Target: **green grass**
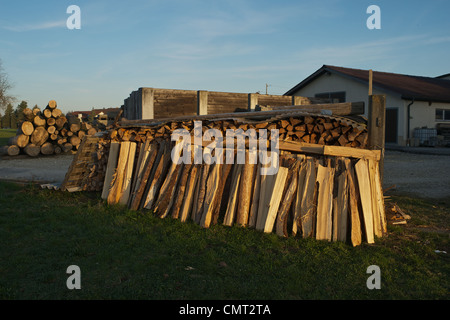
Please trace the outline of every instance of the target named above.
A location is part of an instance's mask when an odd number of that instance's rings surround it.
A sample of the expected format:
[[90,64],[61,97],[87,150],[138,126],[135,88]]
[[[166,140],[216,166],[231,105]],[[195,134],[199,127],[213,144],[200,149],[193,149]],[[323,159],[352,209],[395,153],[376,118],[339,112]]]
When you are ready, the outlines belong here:
[[[182,223],[171,218],[159,219],[147,211],[133,212],[119,205],[107,206],[100,198],[98,193],[66,193],[0,182],[0,299],[243,299],[449,299],[449,254],[435,253],[435,249],[449,252],[448,224],[450,209],[447,201],[438,202],[400,197],[393,198],[412,218],[405,226],[389,226],[389,234],[372,245],[364,244],[355,248],[343,243],[332,243],[310,239],[284,238],[250,229],[217,225],[205,230],[192,222]],[[68,290],[66,285],[68,265],[78,265],[81,270],[81,290]],[[369,265],[378,265],[381,270],[381,290],[369,290],[366,286]]]
[[16,129],[0,129],[0,147],[3,146],[7,145],[8,143],[9,138],[10,138],[16,135]]

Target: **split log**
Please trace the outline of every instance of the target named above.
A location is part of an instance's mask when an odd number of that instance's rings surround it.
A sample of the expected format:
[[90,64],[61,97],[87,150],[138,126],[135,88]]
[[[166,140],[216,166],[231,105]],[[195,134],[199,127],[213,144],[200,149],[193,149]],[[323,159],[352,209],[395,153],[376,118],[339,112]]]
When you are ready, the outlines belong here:
[[33,123],[29,121],[25,121],[20,125],[20,129],[21,133],[22,133],[29,136],[33,133],[34,129]]
[[41,150],[40,151],[40,147],[35,145],[31,143],[24,148],[24,151],[28,156],[35,157],[39,155]]
[[52,111],[51,109],[47,109],[47,108],[43,110],[43,114],[46,119],[47,117],[47,119],[52,117]]
[[200,225],[204,228],[208,228],[212,222],[213,214],[215,210],[215,206],[217,205],[218,197],[218,192],[222,171],[223,164],[215,163],[212,167],[211,171],[208,177],[207,186],[204,203],[205,203],[201,221],[200,220]]
[[317,180],[316,180],[319,185],[318,192],[317,215],[316,235],[316,239],[321,240],[326,240],[331,241],[332,237],[332,211],[333,189],[334,172],[331,166],[331,159],[327,159],[327,163],[322,165],[321,160],[318,165]]
[[72,133],[76,133],[77,132],[81,129],[81,125],[78,123],[73,123],[71,124],[70,125],[70,130]]
[[53,144],[49,142],[45,142],[45,143],[41,145],[40,150],[41,153],[45,155],[50,155],[54,153],[54,150],[55,148]]
[[35,118],[34,116],[33,123],[35,127],[42,127],[46,125],[46,119],[44,117],[40,116],[36,116]]
[[288,173],[288,168],[280,166],[276,175],[274,186],[272,190],[266,219],[264,225],[264,233],[270,233],[272,232],[276,217],[280,204],[282,196],[282,192],[284,189],[284,187]]
[[56,123],[56,119],[52,117],[51,117],[46,120],[48,121],[46,121],[48,126],[54,126]]
[[15,145],[19,147],[19,148],[23,148],[26,147],[29,142],[31,136],[23,134],[19,134],[9,139],[9,144],[10,146]]
[[370,182],[369,177],[368,167],[367,160],[361,158],[355,165],[355,170],[359,188],[359,193],[361,198],[361,202],[363,215],[363,224],[367,242],[370,244],[374,243],[374,228],[373,223],[372,200],[372,195]]
[[200,167],[197,165],[193,165],[191,170],[190,173],[189,179],[186,187],[185,194],[185,198],[183,202],[182,206],[180,210],[180,218],[181,222],[183,222],[187,221],[189,213],[191,212],[194,201],[194,197],[193,196],[198,179],[199,175],[198,172]]
[[244,166],[242,170],[242,176],[240,180],[239,193],[238,197],[239,197],[238,203],[239,203],[236,214],[236,224],[243,226],[247,226],[249,218],[251,203],[252,193],[254,182],[256,164],[252,164],[250,160],[251,154],[247,149],[246,151],[246,161]]
[[258,214],[258,207],[260,194],[261,176],[261,164],[262,163],[258,162],[256,171],[255,176],[255,182],[253,192],[252,201],[250,209],[249,223],[249,227],[256,227],[256,223]]
[[64,153],[68,152],[73,149],[73,145],[67,142],[62,145],[62,150]]
[[[107,170],[105,174],[105,177],[102,191],[101,198],[105,200],[108,198],[109,191],[111,187],[111,183],[113,180],[113,175],[117,165],[120,146],[120,143],[112,141],[110,144],[110,148],[108,157]],[[71,145],[70,150],[72,147]],[[64,147],[63,150],[64,152]]]
[[17,156],[20,152],[20,148],[16,145],[11,145],[9,146],[8,146],[7,150],[7,154],[10,156]]
[[132,178],[135,159],[136,145],[136,143],[131,142],[129,149],[127,162],[126,163],[126,167],[123,176],[123,180],[122,191],[119,199],[119,203],[124,205],[128,203],[128,199],[130,194],[131,186],[131,182]]
[[[67,118],[63,116],[59,116],[61,117],[57,117],[55,121],[55,125],[58,130],[62,129],[64,126],[66,122],[67,124]],[[66,128],[65,130],[67,130]]]
[[60,109],[54,108],[52,111],[52,117],[57,118],[61,116],[62,115],[62,111]]
[[[46,142],[49,136],[49,135],[45,127],[41,126],[36,128],[35,129],[31,135],[30,142],[33,144],[40,147],[40,146]],[[35,120],[37,118],[36,116]]]
[[295,160],[294,164],[289,168],[289,177],[286,182],[284,195],[282,199],[282,202],[277,214],[276,223],[276,234],[284,237],[288,237],[287,225],[288,219],[288,215],[296,193],[298,182],[298,172],[300,165],[300,161]]
[[233,225],[237,209],[238,201],[238,193],[242,171],[244,164],[235,164],[233,170],[231,184],[231,188],[228,200],[228,203],[224,219],[223,224],[227,226],[231,226]]
[[130,147],[131,142],[122,142],[120,145],[120,150],[117,167],[115,171],[114,177],[111,188],[109,192],[107,200],[108,204],[114,204],[118,203],[122,195],[123,179],[124,172],[126,169]]
[[345,171],[345,163],[343,158],[337,158],[337,170],[336,179],[337,183],[335,184],[336,188],[335,198],[333,204],[333,241],[340,241],[345,242],[347,235],[348,204],[348,183],[347,174]]
[[55,109],[57,106],[57,104],[55,100],[50,100],[48,103],[47,107],[51,109]]
[[357,182],[351,160],[347,158],[345,160],[345,166],[347,175],[349,192],[349,208],[351,227],[351,232],[350,236],[352,245],[357,246],[361,244],[362,240],[361,228],[361,224],[359,216],[359,209],[358,205],[359,201],[359,195],[357,191],[358,187]]
[[300,220],[297,220],[297,225],[300,225],[302,229],[302,237],[305,238],[313,237],[315,229],[316,209],[315,197],[316,199],[316,170],[314,158],[310,157],[306,157],[305,174],[303,190],[301,194],[301,207],[299,216]]

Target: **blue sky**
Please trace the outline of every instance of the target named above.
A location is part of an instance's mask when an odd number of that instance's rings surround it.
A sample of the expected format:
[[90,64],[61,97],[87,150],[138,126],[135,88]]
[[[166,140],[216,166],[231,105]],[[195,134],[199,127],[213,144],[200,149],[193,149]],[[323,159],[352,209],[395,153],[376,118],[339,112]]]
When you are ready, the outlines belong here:
[[[252,1],[248,0],[194,1],[181,0],[141,1],[72,0],[68,1],[14,1],[0,0],[0,59],[14,86],[11,92],[19,101],[26,100],[31,105],[45,106],[50,99],[55,99],[63,111],[110,107],[119,107],[130,92],[140,87],[239,92],[265,92],[266,83],[270,94],[282,94],[325,64],[433,77],[450,72],[450,2],[445,0],[415,1],[342,1],[336,0],[314,1]],[[371,5],[378,5],[381,10],[381,30],[370,30],[366,27],[367,9]],[[65,23],[70,16],[65,9],[73,4],[81,8],[81,30],[69,30]]]

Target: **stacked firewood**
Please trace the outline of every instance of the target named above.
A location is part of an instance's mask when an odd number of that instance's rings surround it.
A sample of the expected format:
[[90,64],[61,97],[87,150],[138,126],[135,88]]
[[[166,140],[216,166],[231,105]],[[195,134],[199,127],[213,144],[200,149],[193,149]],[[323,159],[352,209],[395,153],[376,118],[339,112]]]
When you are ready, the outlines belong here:
[[[107,156],[107,164],[104,158],[101,173],[97,175],[97,180],[104,178],[102,196],[109,204],[120,203],[133,210],[149,209],[161,218],[171,217],[184,222],[190,220],[206,228],[219,223],[229,226],[236,225],[253,228],[265,232],[274,232],[283,237],[294,236],[309,237],[332,241],[345,241],[357,246],[363,242],[373,243],[375,237],[381,237],[386,231],[386,222],[379,170],[380,153],[364,149],[367,143],[367,130],[365,125],[343,118],[315,115],[295,115],[260,121],[217,120],[203,121],[201,129],[203,135],[208,129],[217,129],[225,133],[226,129],[256,129],[278,129],[280,134],[280,150],[276,157],[278,162],[276,175],[261,175],[266,166],[259,161],[253,164],[249,161],[250,149],[245,148],[246,164],[237,163],[237,148],[232,160],[219,163],[173,163],[173,156],[184,156],[181,141],[171,141],[170,137],[175,129],[185,129],[194,134],[194,120],[166,122],[152,126],[132,127],[118,127],[108,132],[109,146],[98,159]],[[202,153],[211,141],[200,146],[193,144],[192,149],[201,148]],[[273,150],[268,147],[268,154],[272,155]]]
[[[279,137],[279,141],[294,141],[321,145],[340,146],[365,149],[368,143],[368,134],[366,124],[342,117],[320,115],[304,115],[300,116],[292,116],[277,120],[271,119],[260,121],[248,121],[244,122],[239,120],[202,120],[202,132],[211,129],[219,129],[225,137],[227,129],[246,131],[253,128],[258,136],[260,129],[267,129],[268,139],[270,139],[271,129],[278,129]],[[148,138],[158,138],[169,137],[175,129],[185,129],[191,132],[194,130],[194,120],[187,120],[185,121],[173,121],[150,127],[131,127],[133,126],[122,127],[112,130],[110,134],[111,139],[119,141],[132,141],[141,142]]]
[[94,135],[98,130],[89,123],[81,123],[79,119],[75,117],[71,117],[67,118],[57,106],[56,101],[51,100],[43,111],[36,107],[32,109],[28,108],[24,109],[25,120],[19,124],[16,136],[12,137],[9,142],[9,145],[6,151],[8,155],[13,156],[23,153],[33,157],[40,155],[47,155],[63,153],[77,150],[82,140],[85,135]]

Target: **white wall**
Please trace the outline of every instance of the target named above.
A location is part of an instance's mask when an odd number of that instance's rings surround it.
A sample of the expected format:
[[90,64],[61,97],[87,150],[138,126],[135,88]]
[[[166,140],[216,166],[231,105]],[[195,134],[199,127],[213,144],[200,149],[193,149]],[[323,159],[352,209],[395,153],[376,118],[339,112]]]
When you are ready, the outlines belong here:
[[[316,93],[346,91],[346,102],[358,102],[363,101],[365,105],[365,111],[364,116],[368,117],[368,85],[334,74],[323,74],[305,87],[293,94],[306,97],[314,97]],[[388,94],[375,89],[374,88],[372,94],[376,95],[381,94],[386,96],[386,108],[399,108],[398,115],[399,120],[398,127],[398,144],[405,144],[406,131],[407,129],[405,124],[406,112],[404,102],[400,97],[400,95]]]

